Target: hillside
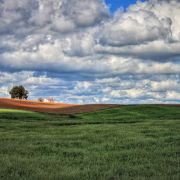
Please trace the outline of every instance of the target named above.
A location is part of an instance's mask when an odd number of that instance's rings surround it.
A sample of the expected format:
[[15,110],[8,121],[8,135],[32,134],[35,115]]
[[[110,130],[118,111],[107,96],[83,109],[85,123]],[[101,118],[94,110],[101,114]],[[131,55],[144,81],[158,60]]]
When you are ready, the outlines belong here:
[[21,110],[29,110],[39,112],[55,113],[60,114],[72,114],[79,113],[96,111],[101,109],[112,108],[110,107],[115,107],[118,105],[108,104],[97,104],[81,105],[73,104],[55,103],[48,103],[33,101],[9,99],[5,98],[0,98],[0,108],[18,109]]
[[180,125],[180,107],[175,106],[149,105],[139,105],[137,106],[121,106],[94,112],[71,115],[63,115],[8,109],[0,109],[0,179],[11,179],[15,180],[24,179],[53,179],[82,180],[86,179],[90,180],[129,179],[137,180],[144,179],[162,180],[167,179],[179,180],[179,170],[180,158],[179,153],[180,143],[180,137],[179,133]]

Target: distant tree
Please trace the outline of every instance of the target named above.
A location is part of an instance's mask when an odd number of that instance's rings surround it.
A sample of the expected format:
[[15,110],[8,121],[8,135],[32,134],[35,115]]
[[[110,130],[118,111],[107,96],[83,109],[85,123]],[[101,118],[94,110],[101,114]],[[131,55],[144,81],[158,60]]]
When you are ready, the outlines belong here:
[[46,99],[50,102],[54,102],[54,98],[53,97],[49,97]]
[[43,102],[44,100],[44,99],[40,97],[39,99],[38,97],[38,100],[39,102]]
[[29,92],[22,86],[15,86],[9,91],[9,95],[10,94],[12,99],[26,99],[27,100]]

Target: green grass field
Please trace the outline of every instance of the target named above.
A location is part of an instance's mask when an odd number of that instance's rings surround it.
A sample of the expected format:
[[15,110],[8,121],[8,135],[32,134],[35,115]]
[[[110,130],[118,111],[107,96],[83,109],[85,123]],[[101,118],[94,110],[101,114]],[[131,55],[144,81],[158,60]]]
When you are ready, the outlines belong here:
[[107,180],[141,179],[164,180],[180,180],[180,107],[143,105],[137,106],[124,106],[92,113],[64,116],[39,113],[25,111],[7,110],[0,109],[0,180],[9,179],[15,180],[24,179],[30,179],[34,180],[39,179],[82,180]]

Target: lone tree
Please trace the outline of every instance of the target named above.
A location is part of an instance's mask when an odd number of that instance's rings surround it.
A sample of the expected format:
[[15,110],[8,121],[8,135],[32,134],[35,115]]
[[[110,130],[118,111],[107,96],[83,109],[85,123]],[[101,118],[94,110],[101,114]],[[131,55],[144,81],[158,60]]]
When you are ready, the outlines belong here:
[[43,102],[44,100],[44,99],[40,97],[39,99],[38,97],[38,100],[39,102]]
[[12,99],[26,99],[27,100],[29,92],[22,86],[15,86],[9,91],[9,95],[10,94]]

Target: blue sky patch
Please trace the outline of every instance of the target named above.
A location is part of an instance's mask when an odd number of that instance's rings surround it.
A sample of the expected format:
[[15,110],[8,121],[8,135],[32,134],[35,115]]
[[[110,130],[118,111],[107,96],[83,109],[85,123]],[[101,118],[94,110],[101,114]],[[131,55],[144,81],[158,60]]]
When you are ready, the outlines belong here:
[[[136,0],[105,0],[105,1],[108,5],[110,7],[110,11],[113,13],[120,8],[124,8],[125,9],[129,7],[131,5],[136,3],[138,1]],[[142,0],[143,3],[145,0]]]

